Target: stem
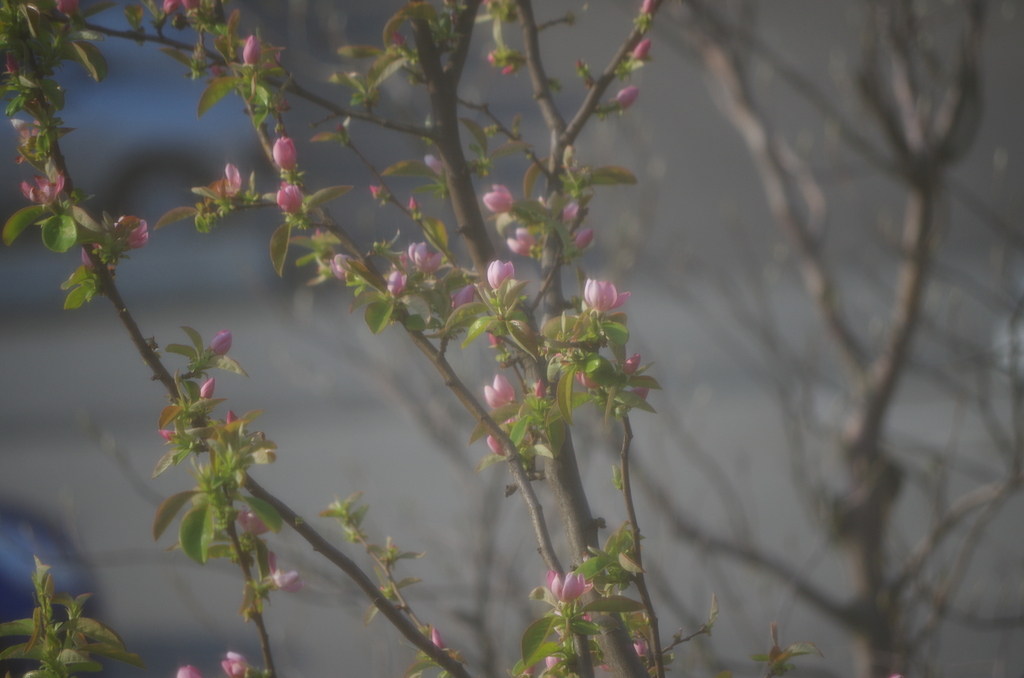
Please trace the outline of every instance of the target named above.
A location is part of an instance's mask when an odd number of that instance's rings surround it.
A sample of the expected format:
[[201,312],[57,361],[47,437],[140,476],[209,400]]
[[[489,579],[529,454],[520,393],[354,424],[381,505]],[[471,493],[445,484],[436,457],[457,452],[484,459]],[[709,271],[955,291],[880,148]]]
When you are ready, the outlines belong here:
[[[633,434],[630,421],[628,416],[623,416],[623,441],[620,454],[623,491],[624,500],[633,538],[633,558],[637,565],[642,568],[641,534],[632,497],[629,472],[629,452]],[[645,575],[643,571],[634,574],[634,578],[643,603],[646,609],[650,626],[650,646],[653,653],[658,678],[665,678],[665,673],[661,645],[660,633],[658,621],[650,594],[646,584]]]

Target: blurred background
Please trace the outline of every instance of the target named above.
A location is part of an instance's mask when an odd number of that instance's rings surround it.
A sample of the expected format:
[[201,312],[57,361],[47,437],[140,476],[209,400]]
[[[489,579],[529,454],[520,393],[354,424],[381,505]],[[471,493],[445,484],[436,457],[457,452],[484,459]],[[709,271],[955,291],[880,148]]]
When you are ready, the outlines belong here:
[[[840,496],[849,483],[837,441],[853,403],[832,343],[801,280],[801,261],[766,201],[763,172],[714,91],[722,82],[701,50],[717,34],[742,56],[748,93],[793,156],[785,171],[816,186],[827,209],[806,208],[856,334],[869,346],[881,346],[889,325],[906,191],[848,135],[846,124],[883,151],[888,142],[859,97],[858,74],[877,30],[866,17],[875,4],[848,0],[713,3],[720,33],[691,4],[666,3],[653,31],[652,61],[631,76],[641,95],[627,113],[591,123],[576,145],[581,163],[628,167],[640,185],[599,189],[587,222],[598,234],[585,260],[589,274],[630,291],[631,344],[666,389],[649,396],[659,415],[634,415],[639,517],[664,637],[699,630],[715,592],[722,608],[713,636],[677,647],[676,675],[756,674],[748,655],[768,650],[770,621],[778,621],[783,641],[812,640],[826,656],[800,662],[800,675],[853,676],[857,643],[848,626],[809,599],[809,589],[843,602],[854,588],[822,496]],[[231,353],[251,376],[217,374],[217,393],[235,411],[266,410],[258,425],[279,447],[278,463],[253,472],[259,481],[333,538],[340,533],[317,515],[334,498],[362,490],[371,534],[426,556],[400,565],[399,574],[425,580],[405,591],[418,612],[468,657],[471,672],[497,676],[516,661],[520,630],[541,611],[525,594],[545,581],[520,498],[503,498],[508,479],[499,465],[473,475],[485,445],[467,446],[471,420],[393,328],[373,338],[338,284],[306,287],[309,271],[288,266],[281,280],[269,265],[268,242],[278,215],[253,212],[232,216],[206,236],[184,221],[160,229],[117,270],[119,286],[144,333],[163,345],[184,340],[180,326],[235,335]],[[227,649],[259,657],[254,631],[237,616],[242,588],[228,562],[199,567],[151,536],[152,515],[163,498],[193,485],[183,467],[149,479],[164,449],[155,424],[165,400],[104,299],[65,313],[60,285],[80,263],[77,250],[57,256],[30,231],[0,253],[0,553],[2,620],[23,617],[32,552],[54,565],[58,589],[96,592],[94,614],[116,628],[156,675],[167,676],[187,662],[214,676]],[[1024,0],[988,1],[978,67],[978,127],[950,161],[935,219],[932,276],[908,371],[887,419],[886,446],[904,475],[886,540],[894,573],[959,498],[1019,474],[1019,375],[1010,363],[1019,332],[1024,232]],[[196,104],[205,84],[182,77],[182,66],[148,45],[110,38],[102,44],[111,75],[98,85],[73,63],[60,77],[68,92],[63,148],[77,185],[95,195],[89,207],[156,221],[170,208],[195,203],[189,187],[210,184],[230,161],[268,192],[276,184],[238,99],[228,97],[197,121]],[[1024,501],[1011,488],[955,526],[903,595],[916,675],[1024,677]],[[380,618],[363,627],[366,602],[345,579],[288,533],[268,537],[283,567],[300,571],[307,584],[298,594],[275,594],[267,614],[281,676],[401,675],[414,655]],[[365,66],[335,56],[343,44],[380,44],[380,29],[401,1],[253,0],[228,4],[242,9],[242,28],[284,48],[282,62],[306,88],[346,105],[350,92],[325,82],[332,73]],[[351,153],[305,140],[338,122],[298,98],[286,120],[311,188],[350,183],[357,188],[331,207],[333,217],[361,243],[416,236],[396,210],[378,208],[367,188],[376,181]],[[539,22],[574,16],[575,25],[556,24],[541,33],[548,73],[563,85],[556,98],[568,118],[585,95],[573,63],[584,58],[599,73],[627,34],[640,3],[614,0],[536,2]],[[475,35],[461,94],[509,123],[521,111],[524,137],[544,156],[547,140],[526,73],[503,76],[485,60],[494,47],[487,22]],[[585,417],[577,447],[594,511],[614,529],[626,518],[610,479],[618,443],[597,416]],[[954,0],[915,1],[925,80],[954,74],[966,10]],[[353,121],[353,140],[379,168],[430,152],[422,142]],[[390,117],[421,122],[428,111],[421,92],[396,75],[385,84],[381,110]],[[7,163],[0,163],[0,206],[10,215],[25,203],[17,185],[33,172],[16,163],[12,129]],[[468,385],[489,383],[496,368],[482,341],[452,356]],[[525,159],[508,157],[478,188],[504,182],[520,198]],[[441,201],[417,193],[425,213],[455,222]],[[94,19],[105,27],[128,28],[118,8]],[[404,199],[418,181],[397,178],[391,188]],[[529,262],[515,258],[519,278],[528,278]],[[369,568],[360,550],[346,544],[344,551]],[[518,45],[518,29],[506,24],[505,40]],[[113,666],[114,675],[138,675],[138,669]]]

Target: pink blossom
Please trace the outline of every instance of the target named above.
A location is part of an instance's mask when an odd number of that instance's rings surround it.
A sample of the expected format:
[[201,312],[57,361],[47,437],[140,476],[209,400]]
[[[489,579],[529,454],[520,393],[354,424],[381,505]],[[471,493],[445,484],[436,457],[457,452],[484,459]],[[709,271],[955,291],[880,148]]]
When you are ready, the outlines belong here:
[[641,355],[637,353],[625,360],[622,370],[625,374],[630,375],[634,374],[641,362]]
[[632,56],[637,60],[642,61],[647,59],[651,48],[651,40],[648,38],[643,39],[645,40],[640,41],[634,49]]
[[217,333],[210,342],[210,348],[216,355],[224,355],[230,350],[232,343],[232,335],[230,330],[224,330]]
[[180,0],[164,0],[163,5],[163,10],[165,14],[170,14],[175,12],[179,8],[181,3]]
[[559,600],[563,602],[569,602],[578,598],[584,593],[592,588],[592,584],[587,584],[582,574],[568,574],[563,577],[554,571],[549,571],[547,576],[548,586],[554,596]]
[[407,276],[400,271],[394,270],[388,274],[386,282],[388,292],[394,296],[400,295],[404,289],[407,281]]
[[587,374],[581,371],[580,372],[576,372],[575,377],[578,383],[579,383],[588,389],[597,389],[600,385],[596,382],[591,379]]
[[487,445],[493,453],[500,456],[504,456],[505,452],[500,442],[492,436],[488,435],[486,441]]
[[79,4],[79,0],[57,0],[57,6],[58,10],[65,14],[69,15],[78,11]]
[[487,270],[487,280],[491,287],[496,289],[507,279],[511,278],[514,274],[514,267],[512,263],[495,260],[490,263]]
[[594,230],[589,228],[584,228],[576,233],[574,240],[575,246],[581,250],[585,249],[592,243],[594,236]]
[[226,660],[222,660],[221,665],[226,675],[230,678],[244,678],[246,672],[249,668],[247,661],[243,655],[232,652],[226,652]]
[[225,194],[228,196],[233,196],[239,193],[241,189],[241,177],[238,168],[230,163],[225,166]]
[[639,397],[644,400],[646,400],[648,396],[649,392],[649,388],[645,387],[637,387],[633,389],[632,388],[632,392]]
[[439,252],[431,252],[427,243],[422,242],[411,244],[408,249],[408,258],[424,273],[432,273],[438,270],[443,260],[443,255]]
[[484,385],[484,395],[486,403],[493,409],[495,409],[515,401],[515,393],[514,389],[505,377],[501,374],[497,374],[494,378],[493,385]]
[[287,137],[281,137],[275,141],[272,154],[275,162],[282,170],[291,170],[295,168],[297,160],[297,154],[293,140]]
[[249,508],[244,508],[239,511],[236,519],[243,531],[255,535],[265,534],[269,529],[263,521]]
[[193,10],[198,9],[201,3],[201,0],[182,0],[182,3],[187,10]]
[[444,171],[442,162],[435,156],[431,154],[427,154],[424,158],[424,163],[437,174],[441,175]]
[[465,304],[472,302],[475,296],[475,287],[472,285],[466,285],[455,292],[451,295],[452,305],[453,308],[457,308]]
[[516,229],[514,238],[507,238],[506,242],[510,250],[515,253],[524,256],[530,256],[531,250],[536,241],[532,234],[526,228],[520,227]]
[[300,188],[294,184],[282,183],[280,189],[277,194],[277,203],[282,211],[286,213],[293,214],[298,212],[302,209],[303,198],[302,193]]
[[330,263],[331,270],[335,277],[342,280],[346,279],[347,273],[347,262],[350,257],[343,254],[339,254],[334,256]]
[[21,189],[24,196],[33,202],[41,204],[49,204],[54,202],[63,190],[65,181],[62,173],[58,173],[56,182],[51,182],[47,177],[35,176],[34,179],[36,186],[34,187],[26,181],[21,182]]
[[616,101],[622,110],[629,108],[634,103],[637,98],[640,90],[634,85],[629,85],[618,92],[615,98]]
[[492,191],[483,195],[483,201],[486,207],[493,213],[501,213],[508,212],[511,208],[514,201],[509,189],[503,185],[492,185]]
[[225,418],[225,423],[230,424],[238,420],[237,415],[231,410],[229,410]]
[[630,292],[618,293],[616,287],[610,282],[588,279],[585,285],[584,298],[589,307],[601,313],[620,307],[630,296]]
[[215,379],[210,377],[200,388],[200,397],[204,399],[208,399],[213,397],[215,388]]
[[653,13],[654,8],[655,0],[644,0],[641,9],[641,13],[645,14],[649,14]]
[[561,220],[566,223],[571,223],[576,219],[579,209],[579,205],[577,201],[571,201],[563,207],[561,215]]
[[176,678],[202,678],[201,674],[198,669],[191,665],[187,665],[179,668],[176,675]]
[[433,627],[430,634],[431,642],[437,647],[441,649],[447,648],[443,638],[437,628]]
[[[254,35],[250,35],[247,39],[243,48],[243,62],[248,65],[254,65],[260,62],[260,43],[258,38]],[[276,155],[276,146],[275,148],[275,157]]]
[[139,225],[132,229],[128,236],[127,241],[130,249],[140,249],[146,245],[149,237],[147,224],[145,220],[140,220]]

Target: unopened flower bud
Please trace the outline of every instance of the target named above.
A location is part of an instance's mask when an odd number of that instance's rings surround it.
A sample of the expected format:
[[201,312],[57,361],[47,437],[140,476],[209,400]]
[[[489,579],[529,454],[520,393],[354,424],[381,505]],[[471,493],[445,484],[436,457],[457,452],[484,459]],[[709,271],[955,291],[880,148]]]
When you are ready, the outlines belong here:
[[230,330],[224,330],[217,333],[210,342],[210,348],[216,355],[224,355],[230,350],[232,343],[232,335]]
[[637,98],[640,90],[634,85],[629,85],[618,92],[615,98],[616,101],[622,110],[629,108],[634,103]]
[[[260,43],[258,38],[254,35],[250,35],[247,39],[243,48],[243,62],[247,65],[254,65],[259,63],[260,59]],[[276,145],[275,147],[275,162],[276,160]]]
[[281,137],[275,141],[272,153],[276,164],[283,170],[290,170],[295,168],[297,160],[297,154],[293,140],[287,137]]
[[208,399],[213,397],[214,393],[215,385],[215,379],[210,377],[200,388],[200,397],[204,399]]

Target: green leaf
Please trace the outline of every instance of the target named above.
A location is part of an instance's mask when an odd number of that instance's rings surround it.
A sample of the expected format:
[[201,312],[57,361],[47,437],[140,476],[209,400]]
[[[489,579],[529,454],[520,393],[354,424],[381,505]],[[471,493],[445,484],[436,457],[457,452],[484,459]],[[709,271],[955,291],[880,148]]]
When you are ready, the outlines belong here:
[[154,541],[158,540],[180,510],[190,499],[199,492],[195,490],[191,490],[177,493],[167,498],[160,506],[157,510],[152,528]]
[[305,200],[305,206],[308,210],[321,204],[334,199],[340,197],[350,191],[354,187],[346,185],[340,185],[322,189],[309,196]]
[[552,648],[548,648],[555,643],[545,643],[546,639],[554,630],[560,619],[554,616],[544,616],[532,623],[523,634],[521,645],[523,666],[531,666],[550,654]]
[[637,183],[636,177],[628,170],[622,167],[616,166],[603,166],[591,170],[591,180],[593,185],[603,185],[626,184],[633,185]]
[[481,150],[481,155],[486,156],[488,148],[488,141],[487,136],[482,127],[470,118],[461,117],[460,120],[474,138]]
[[628,342],[629,336],[629,330],[625,325],[615,322],[603,322],[602,327],[603,331],[610,341],[623,346]]
[[557,386],[556,395],[556,403],[563,418],[567,424],[573,425],[572,414],[572,399],[573,381],[575,374],[575,368],[570,368],[562,375]]
[[239,78],[231,76],[226,76],[213,79],[201,96],[198,105],[198,113],[197,117],[202,117],[205,113],[208,110],[234,88],[240,82]]
[[162,216],[153,229],[158,229],[175,222],[193,217],[199,212],[195,207],[185,206],[173,208]]
[[581,611],[586,612],[598,611],[602,612],[625,613],[644,610],[645,608],[642,602],[623,596],[608,596],[597,600],[584,606]]
[[391,319],[394,307],[390,300],[369,304],[366,308],[364,316],[367,324],[373,334],[379,334],[387,327]]
[[205,564],[208,557],[208,549],[213,536],[213,511],[208,503],[203,503],[189,510],[182,518],[179,533],[179,541],[182,551],[189,557],[201,564]]
[[248,377],[248,374],[242,368],[237,361],[225,355],[215,355],[210,359],[209,366],[238,374],[242,376]]
[[105,644],[87,644],[77,649],[82,651],[116,660],[143,669],[147,668],[139,655]]
[[99,621],[89,618],[80,617],[67,620],[63,625],[63,629],[69,629],[81,633],[94,640],[117,649],[124,650],[125,646],[123,641],[119,635],[113,629]]
[[[99,49],[90,42],[80,41],[75,41],[70,43],[70,56],[76,61],[80,63],[97,82],[101,81],[106,77],[108,70],[106,61]],[[138,8],[140,15],[142,8]]]
[[362,45],[348,45],[338,48],[337,52],[340,56],[353,59],[359,59],[371,57],[376,57],[382,54],[383,50],[374,46]]
[[385,176],[420,176],[432,179],[436,179],[437,175],[432,169],[423,162],[418,160],[404,160],[396,163],[383,170],[381,174]]
[[270,253],[273,266],[280,278],[283,273],[283,269],[288,249],[291,232],[291,224],[285,223],[276,229],[271,238],[270,243]]
[[250,496],[243,496],[242,499],[273,533],[278,533],[282,529],[283,521],[280,515],[274,507],[266,501]]
[[17,211],[8,219],[3,228],[2,237],[4,244],[9,246],[25,228],[37,219],[47,209],[41,205],[33,205]]
[[42,238],[44,245],[51,250],[60,253],[65,252],[77,243],[77,227],[73,218],[68,215],[56,215],[47,219],[42,225]]
[[448,246],[448,237],[445,225],[440,219],[429,217],[423,217],[423,225],[424,233],[431,245],[442,252],[447,252]]

